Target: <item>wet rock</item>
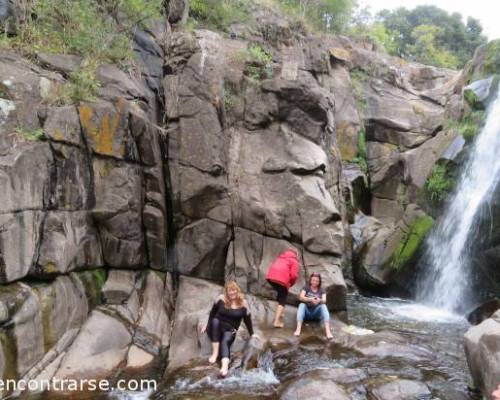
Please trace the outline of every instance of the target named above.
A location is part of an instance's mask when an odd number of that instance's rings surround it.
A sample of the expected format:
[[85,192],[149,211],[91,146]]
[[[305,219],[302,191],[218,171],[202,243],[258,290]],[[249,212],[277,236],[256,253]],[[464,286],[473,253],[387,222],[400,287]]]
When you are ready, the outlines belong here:
[[485,320],[478,325],[472,327],[465,333],[465,342],[464,346],[468,364],[475,386],[487,397],[497,386],[500,379],[500,311],[497,311],[489,318]]
[[500,310],[500,299],[496,298],[484,303],[474,309],[467,314],[467,319],[471,324],[476,325],[480,324],[480,323],[489,318],[498,310]]
[[415,149],[410,150],[402,154],[404,162],[405,180],[418,188],[423,188],[426,180],[436,162],[452,142],[456,136],[456,132],[444,130],[422,145]]
[[440,158],[444,160],[455,161],[456,161],[458,157],[464,148],[466,142],[462,135],[459,135],[455,137],[455,138],[442,154]]
[[125,360],[129,346],[132,341],[132,335],[123,322],[99,310],[94,310],[86,321],[82,327],[80,332],[63,358],[59,367],[55,375],[56,379],[65,379],[74,378],[79,379],[90,378],[105,377]]
[[360,217],[354,227],[355,251],[354,255],[353,272],[356,282],[363,288],[375,290],[383,289],[396,279],[397,275],[404,273],[406,267],[408,267],[418,254],[419,248],[429,230],[433,224],[432,218],[428,216],[416,205],[409,205],[401,221],[396,225],[382,225],[379,221],[365,217]]
[[135,271],[117,270],[111,270],[102,289],[102,296],[104,301],[108,304],[122,304],[130,297],[136,285],[137,274]]
[[382,384],[374,388],[370,389],[369,393],[370,399],[377,400],[403,400],[426,399],[431,399],[431,393],[428,387],[424,383],[420,382],[403,379],[399,379],[392,382]]
[[312,371],[302,376],[297,380],[286,387],[286,388],[280,396],[280,400],[296,400],[311,397],[323,400],[329,399],[348,400],[350,397],[341,386],[337,385],[331,377],[329,373]]
[[463,89],[464,97],[472,108],[480,108],[485,109],[488,103],[496,89],[495,84],[495,79],[493,75],[487,78],[475,81],[470,84]]

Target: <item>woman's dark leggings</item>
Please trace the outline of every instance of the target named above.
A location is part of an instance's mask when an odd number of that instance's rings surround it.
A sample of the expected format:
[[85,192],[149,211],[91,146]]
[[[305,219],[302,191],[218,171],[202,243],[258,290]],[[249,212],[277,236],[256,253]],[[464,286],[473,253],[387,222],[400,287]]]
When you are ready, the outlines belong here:
[[230,358],[230,348],[234,341],[236,336],[234,329],[229,330],[229,329],[224,327],[218,318],[213,318],[210,323],[210,325],[207,330],[207,333],[212,343],[213,342],[220,342],[219,353],[220,358]]
[[268,283],[274,288],[277,293],[277,297],[276,299],[280,306],[285,306],[287,298],[288,293],[288,289],[286,287],[279,284],[268,279]]

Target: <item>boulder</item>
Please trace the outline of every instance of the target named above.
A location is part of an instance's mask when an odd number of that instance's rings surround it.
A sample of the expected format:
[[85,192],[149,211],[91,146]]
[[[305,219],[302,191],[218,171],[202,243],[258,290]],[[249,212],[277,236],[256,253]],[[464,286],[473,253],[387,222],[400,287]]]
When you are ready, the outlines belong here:
[[498,82],[493,75],[489,77],[484,79],[475,81],[464,87],[463,92],[464,97],[471,107],[476,108],[480,108],[485,109],[497,89]]
[[128,352],[128,348],[132,341],[132,333],[122,321],[100,310],[93,310],[69,349],[62,359],[59,367],[53,378],[58,379],[89,379],[102,378],[106,377],[122,363],[123,363]]
[[466,333],[464,346],[468,364],[475,386],[486,396],[493,392],[500,381],[500,311],[498,311],[489,318],[485,320],[478,325],[471,327]]
[[473,325],[477,325],[489,318],[498,310],[500,310],[500,298],[496,298],[488,301],[478,306],[474,310],[467,312],[467,320]]
[[424,399],[431,398],[431,393],[427,385],[421,382],[404,379],[398,379],[391,382],[381,384],[369,390],[370,399],[377,400],[405,400]]
[[425,214],[418,206],[413,204],[408,206],[402,219],[395,225],[382,225],[379,221],[362,216],[358,218],[358,222],[353,226],[355,247],[354,252],[353,274],[357,284],[366,289],[377,290],[385,289],[396,280],[397,276],[404,273],[406,268],[414,262],[418,255],[422,243],[433,224],[433,219]]
[[312,397],[319,400],[336,399],[341,400],[349,400],[350,397],[343,388],[336,383],[329,372],[323,371],[311,371],[301,376],[294,382],[287,386],[280,396],[280,400],[297,400],[309,397]]
[[53,54],[38,52],[36,56],[37,61],[44,67],[50,70],[58,72],[67,77],[72,73],[78,70],[82,65],[83,59],[81,56],[69,54]]

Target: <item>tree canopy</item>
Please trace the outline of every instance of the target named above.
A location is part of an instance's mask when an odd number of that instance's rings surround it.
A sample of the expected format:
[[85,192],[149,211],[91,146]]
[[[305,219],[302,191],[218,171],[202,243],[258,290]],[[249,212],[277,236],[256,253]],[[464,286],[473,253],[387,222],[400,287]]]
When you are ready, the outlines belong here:
[[460,13],[451,13],[432,5],[418,6],[411,10],[402,7],[394,10],[383,10],[376,15],[373,23],[369,27],[369,31],[382,24],[386,31],[385,46],[389,52],[404,58],[444,67],[456,68],[461,67],[471,58],[476,47],[486,42],[487,38],[482,33],[483,29],[478,19],[468,17],[465,24]]

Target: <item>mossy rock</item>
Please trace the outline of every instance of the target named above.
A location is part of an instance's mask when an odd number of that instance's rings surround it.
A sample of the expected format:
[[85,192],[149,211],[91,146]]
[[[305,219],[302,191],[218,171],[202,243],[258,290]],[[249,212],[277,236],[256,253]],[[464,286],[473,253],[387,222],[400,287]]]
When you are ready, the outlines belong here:
[[434,222],[433,218],[429,216],[424,216],[416,219],[409,227],[408,233],[405,235],[396,249],[391,259],[390,264],[391,267],[396,270],[400,270],[405,265],[412,260],[427,234],[432,227]]
[[483,74],[487,75],[494,74],[500,74],[500,39],[498,40],[494,40],[490,42],[486,45],[484,63],[482,68]]
[[92,270],[84,271],[72,274],[73,279],[79,279],[82,284],[83,284],[88,301],[89,309],[93,309],[94,308],[102,303],[102,298],[101,294],[107,275],[105,269],[96,269]]

